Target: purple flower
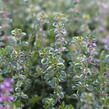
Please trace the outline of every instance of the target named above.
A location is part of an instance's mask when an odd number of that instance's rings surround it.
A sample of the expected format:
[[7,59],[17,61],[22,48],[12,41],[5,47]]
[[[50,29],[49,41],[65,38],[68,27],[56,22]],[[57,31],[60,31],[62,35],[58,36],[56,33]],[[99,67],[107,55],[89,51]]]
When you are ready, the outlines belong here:
[[2,42],[0,42],[0,46],[4,46],[6,45]]
[[3,102],[3,98],[4,97],[0,96],[0,102]]
[[14,79],[10,78],[7,78],[3,81],[6,82],[14,83]]
[[7,99],[10,100],[14,100],[14,97],[12,96],[8,96]]
[[107,50],[109,46],[109,35],[108,35],[103,39],[100,41],[104,43],[104,46]]
[[6,81],[5,83],[4,81],[4,86],[7,87],[11,87],[11,83]]
[[0,84],[0,90],[3,92],[12,92],[13,91],[12,84],[14,81],[14,80],[10,78],[6,78],[2,84]]
[[2,36],[0,39],[1,40],[8,40],[9,38],[9,36]]
[[0,102],[7,101],[15,100],[13,99],[15,98],[11,95],[7,96],[9,95],[5,95],[3,93],[0,97]]
[[0,105],[0,109],[10,109],[10,107],[7,103],[5,106]]
[[0,109],[4,109],[5,108],[1,105],[0,104]]
[[75,1],[79,3],[80,1],[81,0],[77,0]]
[[100,32],[105,32],[106,30],[107,29],[103,26],[99,26],[98,28]]
[[105,44],[109,44],[109,35],[107,35],[103,41]]
[[5,85],[4,84],[0,84],[0,90],[4,90],[5,89]]
[[13,86],[14,80],[15,79],[7,78],[5,79],[4,79],[3,83],[0,84],[0,103],[1,101],[4,105],[5,102],[5,106],[0,105],[0,109],[10,109],[9,101],[10,101],[14,100],[14,96],[12,96],[10,92],[14,91],[13,90]]
[[13,88],[11,87],[7,88],[5,88],[4,92],[13,92]]

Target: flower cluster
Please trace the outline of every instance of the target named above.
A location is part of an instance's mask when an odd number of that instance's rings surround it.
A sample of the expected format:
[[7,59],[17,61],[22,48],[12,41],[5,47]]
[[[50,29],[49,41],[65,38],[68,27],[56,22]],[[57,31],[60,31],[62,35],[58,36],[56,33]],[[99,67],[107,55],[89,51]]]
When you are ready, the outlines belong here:
[[0,103],[1,101],[0,109],[10,109],[10,105],[9,107],[10,101],[14,100],[14,96],[10,93],[13,92],[13,84],[14,80],[11,78],[5,78],[4,80],[0,85]]

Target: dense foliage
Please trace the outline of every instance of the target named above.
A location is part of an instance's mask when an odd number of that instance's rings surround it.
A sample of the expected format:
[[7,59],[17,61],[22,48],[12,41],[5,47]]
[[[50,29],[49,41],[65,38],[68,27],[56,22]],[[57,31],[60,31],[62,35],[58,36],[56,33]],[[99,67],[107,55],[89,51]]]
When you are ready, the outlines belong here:
[[109,14],[109,0],[0,0],[0,109],[109,109]]

